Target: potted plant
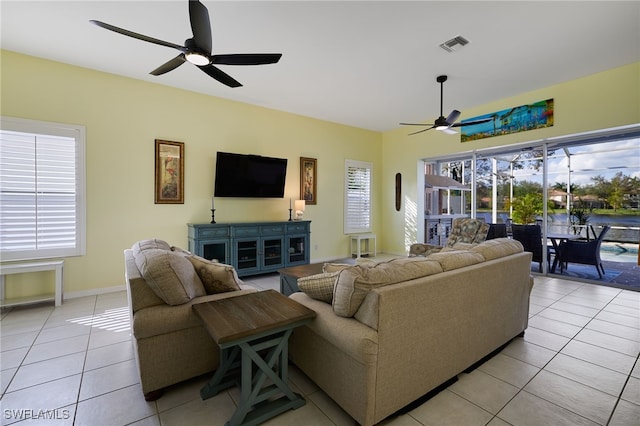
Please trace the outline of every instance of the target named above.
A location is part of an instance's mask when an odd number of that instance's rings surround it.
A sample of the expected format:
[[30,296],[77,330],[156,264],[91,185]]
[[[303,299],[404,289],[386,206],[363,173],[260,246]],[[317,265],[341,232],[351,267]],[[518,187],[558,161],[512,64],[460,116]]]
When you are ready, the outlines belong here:
[[537,217],[542,216],[544,212],[542,194],[538,193],[528,193],[523,196],[512,199],[508,206],[513,207],[513,222],[517,224],[535,224]]
[[[580,234],[581,230],[586,227],[591,214],[594,208],[588,208],[584,202],[579,198],[571,207],[569,213],[570,217],[570,221],[574,234]],[[587,239],[588,237],[588,230],[587,232]]]

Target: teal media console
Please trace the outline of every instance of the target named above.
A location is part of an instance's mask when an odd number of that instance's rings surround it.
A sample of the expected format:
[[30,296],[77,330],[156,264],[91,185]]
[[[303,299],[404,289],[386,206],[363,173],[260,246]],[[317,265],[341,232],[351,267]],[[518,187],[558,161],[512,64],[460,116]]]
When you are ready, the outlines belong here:
[[237,223],[203,224],[188,224],[188,250],[199,256],[222,263],[233,265],[239,276],[244,276],[275,272],[279,269],[292,266],[308,264],[310,260],[310,221],[299,221]]

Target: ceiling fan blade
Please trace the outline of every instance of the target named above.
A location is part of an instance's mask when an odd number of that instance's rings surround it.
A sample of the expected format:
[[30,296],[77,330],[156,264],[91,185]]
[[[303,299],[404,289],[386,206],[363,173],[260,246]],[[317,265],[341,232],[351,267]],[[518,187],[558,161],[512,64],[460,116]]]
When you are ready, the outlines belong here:
[[433,126],[433,124],[431,123],[398,123],[401,125],[422,126]]
[[188,50],[183,46],[157,39],[137,33],[114,26],[100,21],[94,20],[90,20],[91,23],[98,26],[114,32],[134,38],[144,41],[163,46],[173,48],[183,52],[183,53]]
[[451,127],[457,127],[473,125],[479,124],[487,122],[492,121],[492,118],[485,118],[487,119],[476,120],[468,122],[461,122],[453,124]]
[[446,119],[446,122],[450,125],[451,125],[456,122],[459,117],[461,114],[461,112],[457,110],[454,109],[449,115]]
[[430,127],[419,131],[408,134],[409,135],[413,135],[418,134],[432,129],[435,127]]
[[156,76],[164,74],[174,69],[183,64],[186,60],[184,54],[181,54],[174,58],[150,72],[151,74]]
[[199,0],[189,0],[189,10],[190,20],[193,36],[193,40],[198,48],[210,55],[212,50],[212,39],[211,28],[208,10]]
[[228,86],[233,88],[242,86],[242,84],[237,81],[227,74],[214,66],[210,64],[211,65],[198,66],[201,70],[213,78],[222,83]]
[[259,65],[277,63],[283,54],[277,53],[272,54],[231,54],[213,55],[211,58],[213,64],[234,65]]

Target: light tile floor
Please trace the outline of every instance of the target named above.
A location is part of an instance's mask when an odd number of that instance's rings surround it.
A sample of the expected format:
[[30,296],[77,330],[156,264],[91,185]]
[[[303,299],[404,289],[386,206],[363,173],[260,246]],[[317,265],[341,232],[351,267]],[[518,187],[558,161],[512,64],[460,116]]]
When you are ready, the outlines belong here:
[[[547,277],[536,277],[530,305],[530,324],[523,338],[517,338],[498,354],[423,404],[408,412],[386,420],[381,424],[399,426],[424,425],[640,425],[640,293]],[[238,389],[234,388],[206,401],[200,400],[199,389],[210,377],[201,377],[169,388],[163,397],[154,402],[146,402],[141,394],[130,336],[126,292],[66,300],[60,308],[42,305],[2,310],[1,322],[1,424],[118,426],[123,425],[223,425],[232,414],[239,397]],[[291,383],[308,400],[305,406],[272,419],[266,425],[353,425],[354,421],[323,392],[297,369],[291,367]],[[261,289],[278,288],[278,275],[271,275],[245,280]]]

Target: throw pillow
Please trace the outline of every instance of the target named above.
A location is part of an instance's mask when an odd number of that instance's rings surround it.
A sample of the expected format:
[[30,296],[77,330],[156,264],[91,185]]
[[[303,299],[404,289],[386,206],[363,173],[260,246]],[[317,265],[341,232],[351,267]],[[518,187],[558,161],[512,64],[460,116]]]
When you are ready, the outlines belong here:
[[241,283],[233,266],[210,261],[199,256],[191,255],[185,257],[190,261],[203,284],[207,294],[215,294],[240,290]]
[[340,273],[340,269],[339,271],[317,274],[306,277],[299,278],[297,281],[299,289],[312,298],[318,300],[328,303],[331,303],[333,299],[333,295],[334,287],[338,276]]
[[157,249],[167,250],[171,250],[170,245],[166,242],[162,240],[153,238],[154,239],[148,239],[139,241],[133,244],[131,248],[133,252],[134,256],[135,256],[146,250]]
[[147,249],[134,256],[135,263],[147,283],[156,295],[169,305],[178,305],[186,303],[196,297],[205,295],[205,289],[192,264],[183,256],[166,249]]

